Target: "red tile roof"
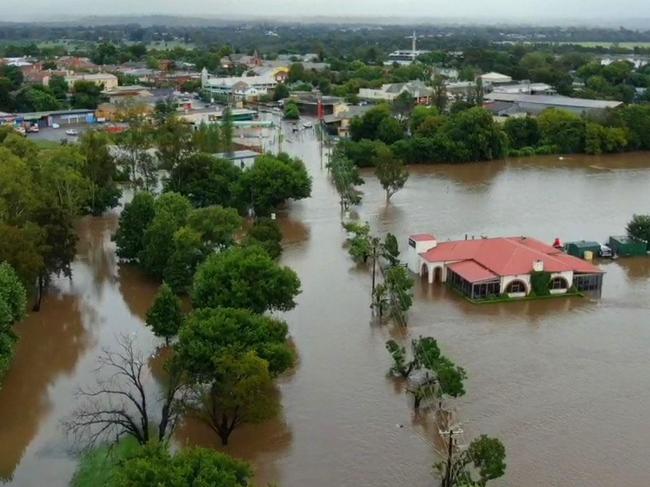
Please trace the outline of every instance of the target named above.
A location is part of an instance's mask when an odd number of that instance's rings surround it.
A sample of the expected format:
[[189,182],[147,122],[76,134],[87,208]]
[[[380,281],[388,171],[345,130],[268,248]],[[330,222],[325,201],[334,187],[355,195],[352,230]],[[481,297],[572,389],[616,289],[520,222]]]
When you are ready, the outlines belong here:
[[570,256],[551,246],[534,239],[525,237],[509,237],[485,239],[442,242],[436,247],[422,254],[423,259],[429,262],[447,262],[472,261],[494,274],[498,276],[523,275],[531,272],[534,262],[540,260],[544,263],[544,270],[550,272],[571,271],[585,273],[603,273],[599,268],[583,260]]
[[435,240],[435,236],[431,234],[414,234],[416,235],[412,235],[409,237],[411,240],[418,241],[424,241]]
[[449,265],[448,267],[457,274],[466,280],[472,283],[496,279],[499,277],[489,270],[472,260],[466,260]]

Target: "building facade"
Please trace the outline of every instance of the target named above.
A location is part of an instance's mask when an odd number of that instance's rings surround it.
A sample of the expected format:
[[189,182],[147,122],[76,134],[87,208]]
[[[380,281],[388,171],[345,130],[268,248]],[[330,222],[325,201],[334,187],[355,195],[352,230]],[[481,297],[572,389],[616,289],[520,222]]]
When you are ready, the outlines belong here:
[[587,291],[600,294],[604,272],[597,267],[583,260],[566,254],[558,249],[529,237],[484,238],[473,240],[438,242],[434,236],[429,234],[410,235],[408,253],[408,267],[410,271],[421,276],[426,276],[429,283],[437,282],[446,283],[471,299],[477,300],[504,295],[513,298],[529,296],[534,290],[533,278],[536,273],[548,273],[550,295],[565,294],[572,288],[578,291]]

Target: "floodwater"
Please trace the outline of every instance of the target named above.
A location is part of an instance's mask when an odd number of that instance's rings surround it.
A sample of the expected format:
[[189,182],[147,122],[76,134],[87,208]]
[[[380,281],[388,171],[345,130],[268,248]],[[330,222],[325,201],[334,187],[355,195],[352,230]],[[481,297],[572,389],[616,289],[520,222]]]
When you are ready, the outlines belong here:
[[[345,248],[338,199],[320,160],[318,145],[311,135],[291,136],[283,148],[304,159],[314,179],[313,198],[292,204],[280,217],[285,236],[284,263],[297,271],[304,285],[296,309],[284,315],[301,358],[295,371],[280,379],[278,386],[283,411],[276,420],[235,431],[228,452],[252,461],[260,485],[274,481],[285,487],[324,486],[422,487],[436,485],[431,465],[436,461],[433,427],[429,421],[414,417],[402,388],[385,375],[391,362],[383,344],[389,337],[404,341],[421,335],[436,336],[446,354],[468,370],[467,396],[455,402],[467,441],[481,433],[497,436],[506,444],[508,469],[504,480],[494,485],[533,486],[643,486],[650,483],[650,412],[650,319],[650,257],[601,262],[606,273],[602,299],[595,301],[580,298],[474,306],[439,287],[417,282],[415,303],[406,331],[373,323],[370,314],[370,277],[350,261]],[[57,280],[41,311],[17,327],[21,337],[15,363],[0,393],[0,474],[14,486],[65,486],[76,466],[58,422],[73,408],[75,386],[92,383],[94,363],[102,347],[114,345],[117,333],[132,333],[148,354],[159,344],[144,327],[142,320],[157,287],[135,270],[117,263],[110,237],[116,225],[115,215],[81,222],[81,243],[72,281]],[[366,174],[365,197],[356,213],[379,233],[394,232],[404,247],[408,233],[433,232],[442,240],[483,235],[530,235],[550,242],[553,238],[601,240],[622,232],[630,215],[650,210],[650,154],[628,154],[611,157],[535,158],[518,161],[413,168],[407,186],[386,207],[383,192],[370,172]],[[198,424],[187,424],[178,430],[177,442],[216,446],[216,437]]]

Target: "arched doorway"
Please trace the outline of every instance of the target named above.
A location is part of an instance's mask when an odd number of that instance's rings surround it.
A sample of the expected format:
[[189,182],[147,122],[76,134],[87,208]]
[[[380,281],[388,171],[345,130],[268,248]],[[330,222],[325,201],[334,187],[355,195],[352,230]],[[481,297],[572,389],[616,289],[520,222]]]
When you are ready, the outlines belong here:
[[527,287],[525,283],[521,280],[516,279],[512,281],[506,286],[505,293],[508,294],[520,294],[522,293],[527,294]]
[[438,283],[442,283],[443,277],[443,268],[441,267],[436,267],[433,272],[433,281]]
[[429,273],[429,269],[427,264],[425,263],[421,265],[420,275],[422,279],[427,278],[428,280]]

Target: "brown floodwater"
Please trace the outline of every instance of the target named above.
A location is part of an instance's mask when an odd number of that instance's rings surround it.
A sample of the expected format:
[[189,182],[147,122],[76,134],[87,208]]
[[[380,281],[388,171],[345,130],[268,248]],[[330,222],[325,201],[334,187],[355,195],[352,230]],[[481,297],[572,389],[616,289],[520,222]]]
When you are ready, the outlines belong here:
[[[297,271],[304,285],[296,309],[284,315],[301,358],[295,370],[278,381],[278,394],[284,409],[276,420],[235,431],[228,452],[253,462],[260,485],[272,481],[285,487],[324,486],[422,487],[436,485],[431,465],[437,460],[434,428],[429,420],[414,417],[401,385],[385,376],[390,363],[384,344],[389,337],[405,341],[423,334],[437,337],[445,353],[468,370],[467,395],[455,403],[467,440],[481,433],[497,436],[506,444],[508,469],[505,478],[494,485],[533,486],[642,486],[650,483],[650,420],[650,299],[650,257],[600,262],[606,272],[602,300],[566,299],[474,306],[441,288],[417,282],[415,302],[406,331],[373,323],[369,309],[370,281],[368,273],[353,264],[346,253],[337,196],[322,166],[318,145],[310,135],[292,135],[283,148],[304,159],[314,179],[313,198],[292,204],[280,217],[285,236],[284,263]],[[17,326],[21,339],[13,366],[0,393],[0,475],[14,486],[65,486],[74,472],[75,459],[59,423],[75,404],[74,391],[78,385],[93,383],[95,357],[121,333],[133,334],[148,354],[160,344],[142,324],[157,286],[132,267],[118,264],[110,238],[117,222],[114,216],[84,219],[80,225],[81,242],[72,280],[56,279],[41,311]],[[379,233],[394,232],[403,245],[409,233],[434,232],[441,240],[476,235],[530,235],[550,242],[554,238],[604,240],[611,234],[621,234],[630,215],[650,211],[650,154],[626,154],[609,157],[545,157],[506,162],[413,168],[407,186],[386,207],[383,192],[371,173],[366,174],[365,197],[356,213]],[[177,443],[216,446],[216,436],[200,425],[189,423],[177,430]]]

